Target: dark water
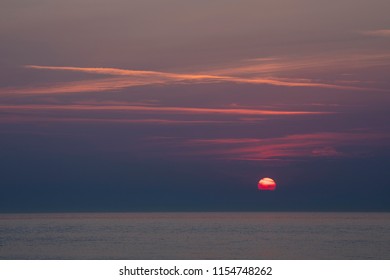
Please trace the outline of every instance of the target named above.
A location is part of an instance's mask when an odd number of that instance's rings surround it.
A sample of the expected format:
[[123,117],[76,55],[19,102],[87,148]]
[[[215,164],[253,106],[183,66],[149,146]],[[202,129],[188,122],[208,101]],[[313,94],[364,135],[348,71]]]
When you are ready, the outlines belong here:
[[109,214],[22,214],[0,215],[0,259],[390,259],[390,213],[121,213]]

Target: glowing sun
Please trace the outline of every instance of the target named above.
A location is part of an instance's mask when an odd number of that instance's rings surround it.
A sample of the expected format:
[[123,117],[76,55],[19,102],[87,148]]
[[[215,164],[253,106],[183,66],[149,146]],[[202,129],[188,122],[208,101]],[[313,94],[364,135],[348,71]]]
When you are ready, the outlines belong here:
[[274,180],[270,178],[262,178],[258,183],[258,189],[261,190],[267,190],[274,191],[276,187],[276,184]]

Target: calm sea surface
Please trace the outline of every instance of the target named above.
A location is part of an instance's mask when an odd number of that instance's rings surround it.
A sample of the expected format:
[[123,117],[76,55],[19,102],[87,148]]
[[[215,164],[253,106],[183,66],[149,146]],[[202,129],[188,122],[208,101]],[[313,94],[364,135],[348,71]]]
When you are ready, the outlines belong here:
[[390,213],[108,213],[104,214],[14,214],[0,215],[0,259],[390,259]]

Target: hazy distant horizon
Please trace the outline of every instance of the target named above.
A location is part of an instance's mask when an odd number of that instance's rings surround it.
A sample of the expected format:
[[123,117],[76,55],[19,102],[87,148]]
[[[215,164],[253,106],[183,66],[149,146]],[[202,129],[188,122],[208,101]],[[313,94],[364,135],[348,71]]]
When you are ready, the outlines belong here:
[[94,214],[137,214],[147,214],[182,213],[184,214],[189,213],[270,213],[268,214],[277,213],[344,213],[346,214],[351,213],[355,214],[362,213],[360,214],[369,213],[390,213],[390,211],[386,210],[368,210],[364,211],[360,210],[345,210],[341,211],[327,210],[277,210],[270,211],[266,210],[235,210],[237,211],[229,210],[179,210],[171,211],[167,210],[161,211],[149,211],[145,210],[141,211],[137,210],[137,211],[81,211],[73,211],[51,212],[0,212],[0,216],[13,215],[43,215],[47,214],[60,215],[64,214],[65,215],[75,215],[79,214],[83,215]]

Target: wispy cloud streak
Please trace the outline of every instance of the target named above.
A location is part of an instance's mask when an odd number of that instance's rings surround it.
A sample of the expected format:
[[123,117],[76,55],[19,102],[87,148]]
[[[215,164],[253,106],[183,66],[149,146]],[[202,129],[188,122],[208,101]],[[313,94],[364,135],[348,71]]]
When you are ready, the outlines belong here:
[[10,111],[12,112],[24,110],[36,111],[51,110],[57,111],[61,110],[68,111],[66,110],[81,111],[115,111],[128,112],[139,111],[146,112],[169,113],[194,114],[210,114],[233,115],[264,115],[268,116],[307,115],[332,114],[332,112],[326,112],[294,111],[270,110],[250,109],[211,108],[191,107],[169,107],[147,106],[119,105],[96,105],[80,104],[58,105],[53,105],[42,104],[38,105],[0,105],[0,109],[3,111]]
[[[225,67],[225,69],[218,69],[214,72],[221,73],[230,73],[231,71],[238,74],[258,73],[271,75],[273,74],[293,72],[300,70],[335,70],[335,68],[341,68],[345,69],[359,67],[363,67],[386,64],[387,66],[390,62],[390,53],[376,53],[372,54],[366,53],[342,53],[338,54],[334,54],[298,57],[275,57],[265,61],[260,58],[248,59],[240,62],[240,64],[230,67]],[[359,62],[352,65],[350,63],[352,62]]]
[[249,65],[238,65],[230,67],[226,69],[208,70],[203,73],[176,73],[153,71],[144,71],[113,68],[69,67],[65,66],[53,66],[25,65],[26,68],[38,70],[63,71],[67,71],[85,73],[106,76],[99,78],[78,81],[50,84],[42,86],[11,88],[4,88],[0,89],[0,94],[53,94],[87,92],[114,91],[137,86],[156,85],[187,84],[210,83],[219,83],[226,82],[243,84],[268,85],[287,87],[309,87],[348,90],[365,90],[366,88],[355,85],[335,84],[315,81],[310,79],[284,78],[269,76],[270,74],[274,75],[284,71],[310,67],[317,61],[305,62],[288,61],[274,62],[252,60]]
[[195,139],[189,140],[183,144],[198,148],[197,154],[212,155],[224,158],[238,160],[289,160],[322,157],[338,157],[361,156],[366,154],[359,152],[347,152],[341,147],[349,146],[347,147],[363,145],[367,143],[377,142],[385,145],[390,136],[374,134],[346,133],[318,133],[289,135],[282,137],[260,139],[256,138],[205,139]]
[[205,125],[229,123],[239,122],[240,121],[226,120],[228,121],[218,120],[187,120],[165,119],[160,118],[156,119],[148,118],[142,119],[120,118],[102,118],[80,117],[77,118],[73,117],[48,117],[30,116],[32,115],[26,116],[12,115],[10,116],[0,117],[0,123],[52,123],[56,122],[61,123],[110,123],[123,124],[158,125],[200,125],[205,124]]
[[379,37],[390,37],[390,29],[376,29],[378,30],[373,30],[361,31],[360,33],[364,35]]

